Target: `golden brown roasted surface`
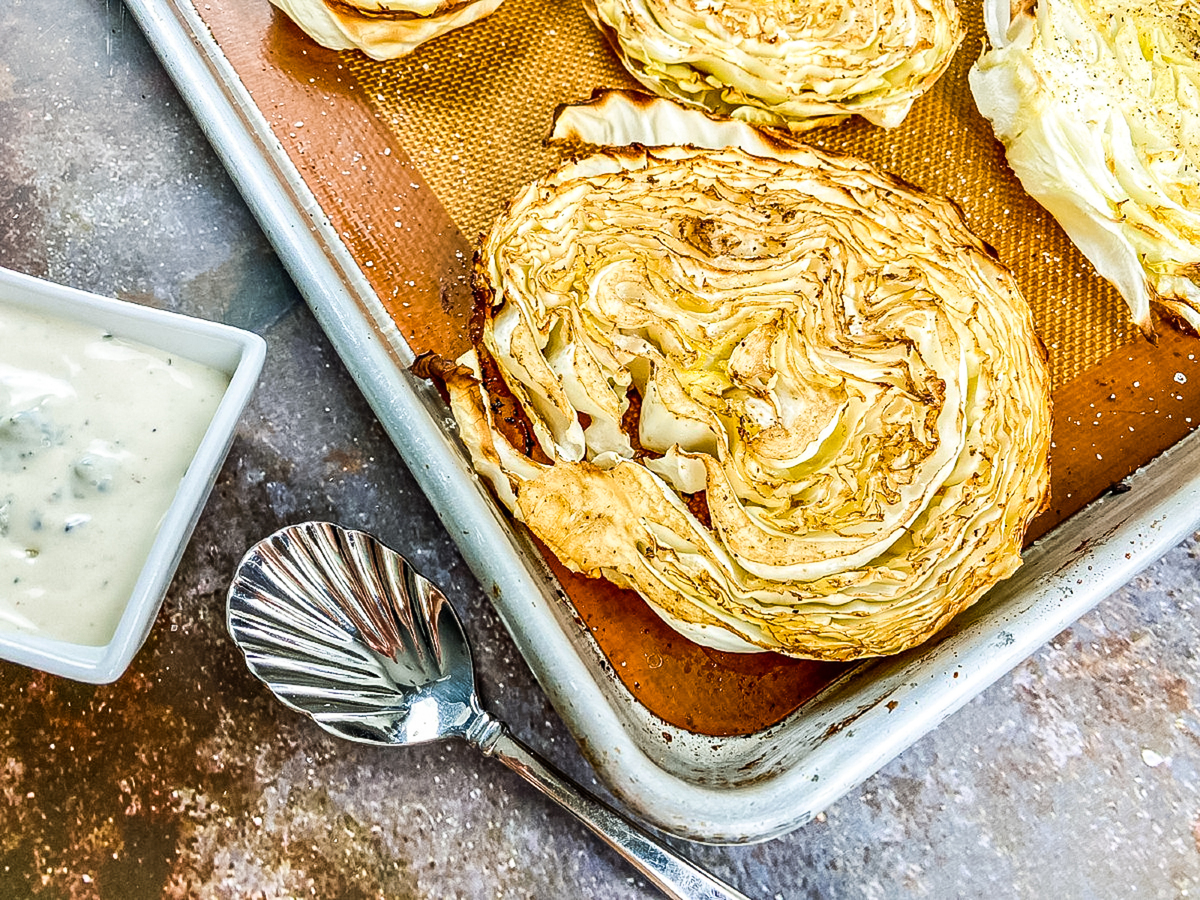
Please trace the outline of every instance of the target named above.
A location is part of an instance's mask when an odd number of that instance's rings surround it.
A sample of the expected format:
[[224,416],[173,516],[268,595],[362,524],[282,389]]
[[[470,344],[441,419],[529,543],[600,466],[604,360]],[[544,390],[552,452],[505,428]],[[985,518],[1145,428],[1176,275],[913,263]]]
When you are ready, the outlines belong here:
[[955,207],[852,160],[780,145],[772,157],[731,149],[669,147],[602,150],[558,169],[520,193],[484,240],[477,267],[484,317],[480,351],[522,407],[537,452],[514,440],[494,406],[477,355],[444,374],[459,426],[477,467],[507,506],[570,568],[636,589],[672,624],[699,642],[726,649],[770,649],[801,657],[841,660],[894,652],[924,640],[1018,565],[1024,528],[1044,503],[1048,483],[1049,385],[1044,356],[1026,305],[1009,274],[965,227]]

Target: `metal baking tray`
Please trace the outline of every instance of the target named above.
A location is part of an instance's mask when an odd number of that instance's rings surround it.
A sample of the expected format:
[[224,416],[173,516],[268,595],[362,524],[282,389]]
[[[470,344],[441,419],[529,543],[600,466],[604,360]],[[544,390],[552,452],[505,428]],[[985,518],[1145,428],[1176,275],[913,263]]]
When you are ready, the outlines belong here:
[[[562,588],[526,534],[513,526],[481,486],[455,437],[453,421],[437,394],[406,372],[414,353],[396,325],[394,304],[389,306],[306,178],[279,139],[277,110],[264,110],[242,80],[196,6],[185,0],[126,0],[131,10],[337,350],[495,605],[521,652],[604,783],[638,818],[670,834],[702,842],[735,843],[765,840],[800,826],[858,784],[1192,531],[1200,517],[1200,443],[1193,432],[1131,474],[1118,472],[1119,488],[1087,503],[1027,549],[1024,566],[930,643],[907,653],[854,666],[781,721],[755,733],[716,737],[666,723],[633,698],[563,595]],[[1167,366],[1181,366],[1175,382],[1200,384],[1200,366],[1185,346]],[[1101,375],[1095,390],[1108,389]]]

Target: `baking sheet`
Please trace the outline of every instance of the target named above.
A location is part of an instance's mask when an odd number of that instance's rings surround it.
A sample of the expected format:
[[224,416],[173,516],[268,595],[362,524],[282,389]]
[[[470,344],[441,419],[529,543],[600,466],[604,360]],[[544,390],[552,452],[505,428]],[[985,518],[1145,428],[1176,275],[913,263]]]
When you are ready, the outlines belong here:
[[[757,841],[797,826],[836,799],[1186,534],[1196,520],[1195,441],[1189,438],[1200,379],[1193,340],[1167,330],[1156,347],[1132,335],[1120,302],[1063,243],[1055,225],[1003,178],[983,187],[990,213],[959,198],[973,224],[1015,269],[1050,347],[1056,387],[1055,495],[1038,533],[1071,518],[1027,553],[1026,566],[932,644],[908,654],[839,672],[815,697],[762,728],[735,722],[670,721],[681,710],[653,710],[636,695],[638,679],[657,678],[653,654],[625,646],[625,660],[582,609],[569,583],[553,574],[527,538],[508,524],[470,472],[437,395],[404,374],[414,348],[451,353],[466,341],[468,237],[510,189],[508,183],[545,164],[540,145],[515,163],[506,152],[523,145],[546,100],[562,101],[528,65],[515,70],[540,91],[501,91],[502,107],[469,106],[470,133],[436,112],[445,90],[429,72],[464,71],[461,59],[528,58],[549,36],[591,41],[576,8],[549,3],[532,33],[498,17],[488,26],[507,36],[499,49],[480,39],[480,24],[429,45],[437,54],[384,65],[318,48],[263,2],[189,4],[183,0],[130,0],[133,11],[331,338],[471,564],[555,705],[606,783],[645,821],[681,836],[710,841]],[[998,147],[953,97],[935,93],[919,122],[931,137],[902,159],[882,133],[857,124],[814,138],[818,144],[858,138],[863,154],[917,182],[955,196],[962,169],[1004,171]],[[785,685],[774,673],[707,656],[697,661],[731,682],[732,709],[745,693]],[[1172,451],[1124,483],[1131,491],[1094,499],[1172,445]],[[508,0],[501,12],[529,18],[532,0]],[[596,76],[573,67],[579,90]],[[968,155],[950,166],[955,146]],[[970,60],[960,54],[958,78]],[[627,671],[640,658],[642,675]]]

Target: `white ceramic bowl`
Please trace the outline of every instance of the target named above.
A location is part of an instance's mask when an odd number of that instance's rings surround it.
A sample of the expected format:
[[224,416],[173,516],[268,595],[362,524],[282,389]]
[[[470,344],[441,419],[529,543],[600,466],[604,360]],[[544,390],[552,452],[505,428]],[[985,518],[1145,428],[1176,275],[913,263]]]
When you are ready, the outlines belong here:
[[[116,336],[183,357],[225,373],[230,380],[164,517],[110,642],[102,646],[92,646],[12,631],[0,631],[0,658],[80,681],[95,683],[112,682],[124,672],[148,635],[176,569],[230,447],[238,420],[254,389],[265,359],[265,343],[259,336],[232,327],[82,292],[0,268],[0,303],[34,309],[46,315],[100,327]],[[0,346],[0,362],[5,350]]]

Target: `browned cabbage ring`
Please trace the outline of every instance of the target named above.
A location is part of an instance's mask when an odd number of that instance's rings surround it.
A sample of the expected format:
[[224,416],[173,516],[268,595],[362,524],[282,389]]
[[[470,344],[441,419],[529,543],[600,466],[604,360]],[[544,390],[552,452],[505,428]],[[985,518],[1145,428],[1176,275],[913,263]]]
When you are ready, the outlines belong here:
[[473,353],[446,379],[457,419],[476,466],[508,507],[570,568],[636,589],[682,633],[724,649],[770,649],[801,657],[843,659],[895,652],[923,640],[1018,566],[1023,533],[1047,494],[1050,411],[1044,352],[1012,277],[965,227],[955,207],[855,162],[797,148],[771,160],[732,149],[639,148],[597,152],[532,184],[515,198],[484,241],[477,266],[486,318],[481,343],[528,417],[542,455],[526,453],[504,438]]

